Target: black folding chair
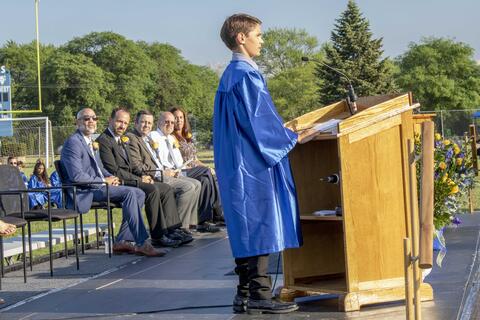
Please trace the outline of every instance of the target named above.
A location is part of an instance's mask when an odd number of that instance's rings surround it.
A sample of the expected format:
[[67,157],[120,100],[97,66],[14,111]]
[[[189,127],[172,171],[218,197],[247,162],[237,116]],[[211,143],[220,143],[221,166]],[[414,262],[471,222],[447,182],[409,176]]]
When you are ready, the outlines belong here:
[[[99,249],[99,233],[98,214],[98,210],[102,209],[107,211],[107,228],[109,235],[110,243],[113,244],[114,240],[114,233],[113,218],[112,209],[122,207],[121,203],[115,202],[110,201],[110,197],[109,188],[108,184],[103,182],[81,182],[77,183],[69,183],[68,185],[72,186],[81,187],[88,187],[97,184],[103,184],[106,186],[107,200],[98,202],[93,200],[91,207],[95,212],[96,238],[96,248]],[[65,182],[67,174],[65,168],[60,160],[55,160],[54,164],[60,179],[63,186]],[[81,243],[82,253],[84,255],[84,246],[83,223],[83,218],[81,213],[80,216]],[[109,256],[111,259],[112,251],[112,247],[110,244],[109,249]]]
[[[6,165],[0,165],[0,176],[4,179],[0,179],[0,195],[3,203],[3,199],[8,199],[15,202],[18,196],[19,202],[13,206],[14,210],[10,211],[6,215],[25,219],[27,223],[29,242],[30,269],[33,270],[32,259],[31,222],[44,221],[48,221],[49,240],[50,275],[53,276],[53,253],[52,230],[52,221],[62,221],[63,225],[65,248],[65,253],[68,258],[68,246],[66,230],[66,220],[73,219],[75,229],[74,238],[77,270],[79,270],[78,246],[78,230],[77,219],[79,215],[76,210],[72,210],[64,208],[51,208],[51,190],[69,188],[73,189],[73,198],[75,207],[77,206],[76,199],[76,187],[72,186],[53,187],[32,189],[27,189],[18,173],[18,169],[12,166]],[[33,193],[36,192],[47,193],[47,209],[34,210],[28,209],[28,193]]]

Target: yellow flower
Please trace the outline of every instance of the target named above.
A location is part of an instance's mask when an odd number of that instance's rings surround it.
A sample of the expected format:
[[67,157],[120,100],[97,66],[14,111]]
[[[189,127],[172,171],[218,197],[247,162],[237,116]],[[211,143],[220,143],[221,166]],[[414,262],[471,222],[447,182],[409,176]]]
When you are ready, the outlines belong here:
[[175,139],[174,138],[173,144],[174,148],[179,148],[179,146],[180,146],[178,141]]
[[92,147],[94,151],[97,151],[99,149],[99,145],[98,142],[94,141],[92,143]]
[[443,143],[446,147],[447,146],[451,144],[451,141],[447,139],[443,141]]
[[454,185],[451,190],[450,193],[450,195],[455,194],[459,192],[459,188],[458,185]]
[[455,143],[454,147],[453,151],[454,149],[454,154],[456,155],[460,153],[460,147],[459,149],[458,144],[457,146]]
[[446,182],[448,177],[448,173],[444,173],[446,174],[443,176],[441,181],[444,182]]
[[186,136],[187,140],[188,139],[192,138],[192,135],[189,131]]
[[435,136],[435,140],[439,141],[440,139],[441,141],[442,137],[439,133],[436,133]]
[[124,135],[125,136],[121,136],[120,141],[121,139],[121,142],[125,144],[129,142],[129,138],[128,137]]
[[448,178],[447,181],[448,185],[452,186],[456,185],[454,181],[452,179]]
[[457,166],[458,166],[462,165],[463,161],[463,158],[457,158],[456,161]]
[[445,170],[446,168],[446,166],[445,161],[444,163],[443,161],[439,163],[439,167],[441,170]]
[[158,149],[159,145],[158,143],[153,140],[149,140],[149,145],[150,143],[151,148],[155,150]]

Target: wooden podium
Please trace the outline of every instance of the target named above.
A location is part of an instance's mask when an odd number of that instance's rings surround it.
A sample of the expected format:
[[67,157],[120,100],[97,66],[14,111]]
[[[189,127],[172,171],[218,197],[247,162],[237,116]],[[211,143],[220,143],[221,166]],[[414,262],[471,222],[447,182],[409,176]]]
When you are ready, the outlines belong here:
[[[339,119],[336,133],[315,133],[313,139],[305,144],[298,144],[289,155],[297,189],[304,245],[300,248],[286,250],[283,257],[284,277],[284,287],[281,292],[281,298],[287,300],[300,296],[324,293],[339,294],[339,309],[343,311],[355,311],[364,305],[405,299],[403,238],[410,236],[411,230],[407,140],[414,138],[412,110],[419,105],[413,105],[409,94],[358,98],[358,112],[351,116],[344,101],[313,111],[289,122],[285,125],[298,132],[331,119]],[[321,210],[333,210],[341,206],[342,216],[317,216],[312,213]],[[422,300],[433,300],[433,291],[429,284],[421,283]],[[340,177],[340,184],[330,184],[319,179],[337,173]]]

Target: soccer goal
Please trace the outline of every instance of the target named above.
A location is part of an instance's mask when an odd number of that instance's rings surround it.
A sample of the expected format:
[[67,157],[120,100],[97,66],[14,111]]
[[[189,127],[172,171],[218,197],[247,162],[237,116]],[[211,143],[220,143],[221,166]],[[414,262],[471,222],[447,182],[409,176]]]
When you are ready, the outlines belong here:
[[0,117],[0,153],[4,164],[9,156],[24,157],[27,162],[33,162],[40,157],[44,161],[47,167],[53,164],[54,156],[52,138],[52,131],[51,124],[48,117],[14,118],[6,117]]

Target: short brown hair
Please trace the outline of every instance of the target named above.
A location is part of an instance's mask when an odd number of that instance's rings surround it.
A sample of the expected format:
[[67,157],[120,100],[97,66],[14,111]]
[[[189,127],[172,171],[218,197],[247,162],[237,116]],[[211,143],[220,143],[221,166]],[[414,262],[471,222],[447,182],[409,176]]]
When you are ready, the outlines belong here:
[[221,39],[230,50],[235,50],[238,46],[236,38],[239,33],[243,33],[246,35],[256,27],[256,25],[260,25],[262,22],[257,18],[253,16],[246,14],[234,14],[226,19],[221,29],[220,34]]
[[153,117],[153,115],[150,111],[146,110],[141,110],[136,114],[135,119],[135,123],[139,123],[138,122],[143,115],[148,115]]

